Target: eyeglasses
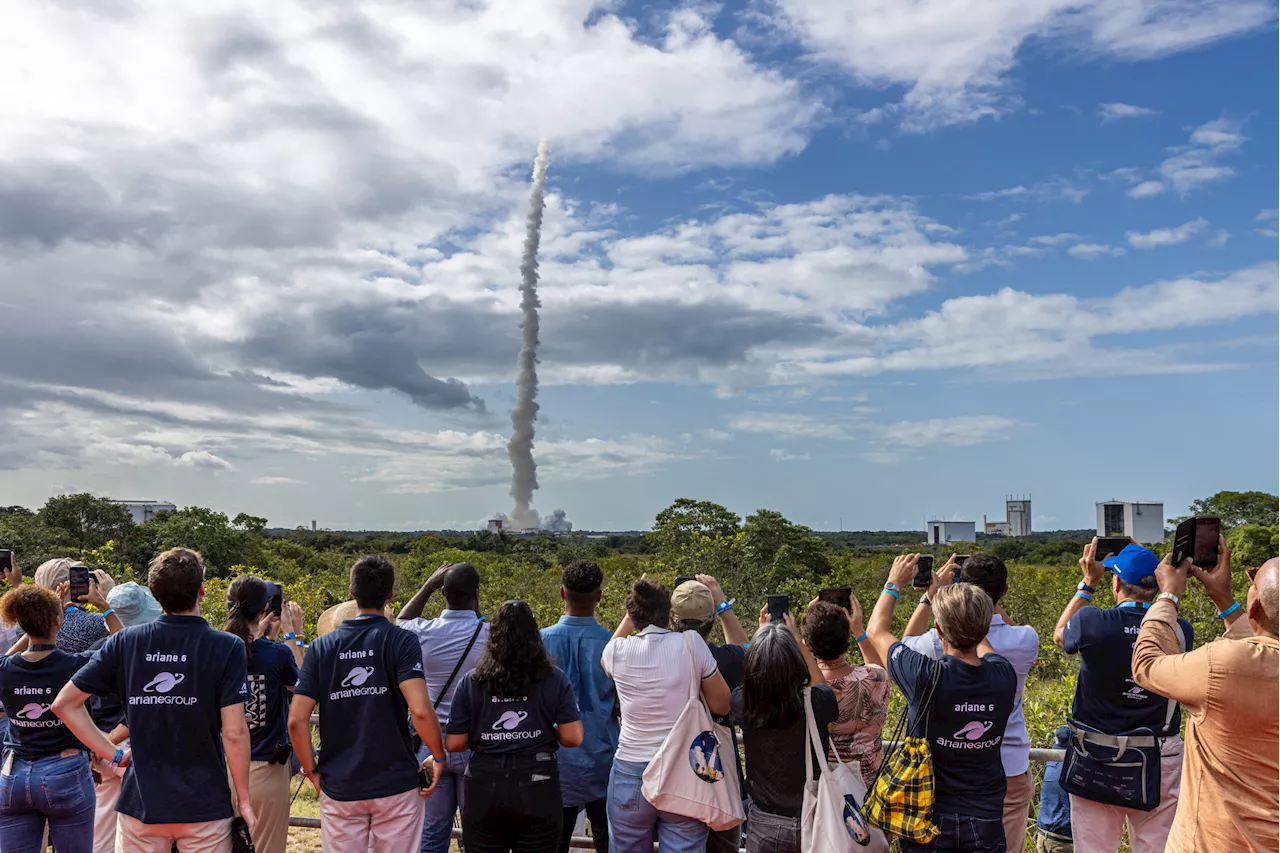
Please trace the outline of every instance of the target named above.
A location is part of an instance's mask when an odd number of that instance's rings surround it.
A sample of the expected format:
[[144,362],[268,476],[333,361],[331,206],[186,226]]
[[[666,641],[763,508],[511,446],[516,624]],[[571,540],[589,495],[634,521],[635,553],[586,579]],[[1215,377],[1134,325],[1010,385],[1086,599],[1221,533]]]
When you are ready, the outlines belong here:
[[1256,576],[1259,571],[1261,567],[1256,567],[1252,568],[1246,568],[1246,574],[1250,583],[1253,584],[1255,583]]

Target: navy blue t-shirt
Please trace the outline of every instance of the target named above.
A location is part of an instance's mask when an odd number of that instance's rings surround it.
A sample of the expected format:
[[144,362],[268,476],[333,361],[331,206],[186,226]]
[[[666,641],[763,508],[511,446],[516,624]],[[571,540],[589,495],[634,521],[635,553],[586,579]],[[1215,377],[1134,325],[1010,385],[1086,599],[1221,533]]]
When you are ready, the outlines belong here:
[[464,676],[454,696],[446,729],[447,734],[469,734],[469,750],[481,754],[529,754],[558,751],[559,745],[553,726],[581,721],[581,717],[573,689],[568,679],[560,669],[554,667],[550,673],[532,684],[526,696],[508,699],[494,696],[487,683],[474,680],[474,671]]
[[989,819],[1002,818],[1006,784],[1000,749],[1017,688],[1017,677],[1013,666],[999,654],[987,654],[976,667],[947,654],[940,662],[941,670],[931,706],[921,707],[932,681],[935,661],[897,642],[889,652],[889,675],[907,697],[909,712],[908,735],[921,736],[918,718],[928,710],[927,735],[935,773],[935,812]]
[[89,656],[54,650],[39,660],[30,661],[17,654],[0,658],[0,699],[9,721],[4,747],[22,760],[33,761],[52,756],[71,747],[83,748],[76,737],[51,710],[51,705],[61,689],[89,660]]
[[[1168,707],[1167,699],[1142,688],[1132,679],[1132,648],[1137,639],[1146,609],[1141,604],[1126,602],[1109,610],[1086,606],[1073,615],[1063,631],[1063,650],[1070,654],[1080,653],[1081,662],[1072,711],[1073,720],[1108,734],[1117,734],[1141,727],[1149,727],[1164,735],[1179,733],[1181,709],[1177,707],[1167,730],[1165,724]],[[1184,634],[1187,651],[1193,649],[1194,629],[1187,620],[1179,618],[1178,622]]]
[[255,761],[268,761],[276,745],[290,742],[286,731],[290,689],[298,682],[298,669],[293,653],[286,645],[262,637],[252,643],[252,654],[248,663],[248,700],[244,708],[251,738],[251,759]]
[[[102,731],[109,733],[119,725],[123,724],[125,718],[122,703],[119,697],[113,694],[104,694],[90,697],[88,704],[91,716],[96,726]],[[104,646],[108,638],[103,638],[90,646],[89,652],[96,651]]]
[[314,641],[305,658],[294,694],[312,698],[318,703],[320,742],[319,770],[322,791],[333,800],[348,801],[371,799],[399,794],[418,788],[417,759],[412,749],[407,704],[399,688],[400,682],[424,678],[422,653],[416,636],[394,626],[382,616],[368,615],[344,621],[338,628]]
[[130,728],[131,760],[125,773],[117,810],[147,824],[209,822],[234,816],[222,742],[221,709],[247,701],[245,645],[240,638],[211,628],[200,616],[163,615],[155,621],[116,633],[71,680],[80,690],[95,695],[114,694],[122,698]]

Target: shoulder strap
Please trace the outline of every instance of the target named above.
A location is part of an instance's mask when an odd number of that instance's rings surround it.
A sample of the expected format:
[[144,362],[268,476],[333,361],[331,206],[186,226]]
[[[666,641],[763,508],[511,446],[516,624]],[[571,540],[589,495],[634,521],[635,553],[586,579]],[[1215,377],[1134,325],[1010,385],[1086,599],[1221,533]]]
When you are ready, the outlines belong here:
[[448,692],[478,638],[484,624],[483,619],[478,619],[476,628],[474,633],[450,675],[439,693],[433,703],[433,710],[437,709]]
[[700,697],[700,681],[696,666],[696,659],[694,649],[693,631],[685,631],[683,633],[685,644],[689,658],[690,682],[689,695],[689,699],[692,700]]
[[934,666],[928,691],[925,695],[921,706],[923,713],[922,717],[917,716],[917,727],[919,727],[921,719],[923,719],[923,729],[918,732],[918,736],[928,737],[928,726],[931,715],[933,701],[940,676],[942,664],[939,659]]
[[821,743],[811,703],[811,686],[803,687],[802,698],[806,721],[805,772],[805,785],[814,779],[813,756],[819,753]]
[[[1162,736],[1170,736],[1169,729],[1178,706],[1178,702],[1174,699],[1170,698],[1167,703],[1166,720],[1163,728],[1159,734]],[[1186,652],[1186,637],[1182,625],[1175,618],[1175,623],[1174,628],[1178,643],[1180,654]]]

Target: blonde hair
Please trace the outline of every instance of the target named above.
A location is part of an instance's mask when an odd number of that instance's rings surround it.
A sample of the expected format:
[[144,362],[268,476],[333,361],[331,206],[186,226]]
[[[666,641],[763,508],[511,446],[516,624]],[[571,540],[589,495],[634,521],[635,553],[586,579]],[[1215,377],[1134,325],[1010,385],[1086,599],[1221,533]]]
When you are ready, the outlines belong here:
[[55,558],[42,563],[36,570],[33,580],[36,585],[55,591],[61,584],[69,581],[69,567],[78,562],[69,558]]
[[942,588],[932,602],[934,614],[940,632],[949,643],[959,651],[969,651],[976,647],[986,636],[989,630],[994,608],[991,598],[979,587],[973,584],[960,582],[951,584]]

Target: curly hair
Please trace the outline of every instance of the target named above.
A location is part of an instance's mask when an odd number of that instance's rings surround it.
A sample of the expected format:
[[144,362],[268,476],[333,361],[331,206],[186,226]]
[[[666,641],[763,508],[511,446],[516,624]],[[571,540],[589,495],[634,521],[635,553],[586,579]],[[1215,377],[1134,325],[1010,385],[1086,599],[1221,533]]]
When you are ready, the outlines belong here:
[[562,574],[561,584],[565,592],[565,600],[574,606],[586,606],[592,604],[604,581],[603,573],[598,564],[588,560],[577,560],[566,565]]
[[662,584],[645,579],[635,581],[626,599],[626,610],[631,619],[635,631],[641,631],[652,624],[665,629],[671,624],[671,601],[670,594]]
[[262,614],[270,603],[272,590],[266,581],[254,575],[245,575],[237,578],[231,583],[226,592],[226,599],[228,618],[222,630],[240,637],[244,641],[248,658],[252,660],[252,646]]
[[509,600],[499,606],[492,620],[488,641],[471,675],[473,681],[485,684],[493,696],[510,699],[527,697],[531,685],[551,673],[552,666],[541,637],[535,616],[527,603],[519,600]]
[[843,608],[836,604],[824,601],[819,601],[806,609],[803,617],[802,630],[803,638],[816,657],[820,660],[828,661],[843,657],[848,651],[850,636],[849,616]]
[[24,633],[33,638],[48,639],[56,634],[61,619],[62,609],[59,597],[53,592],[39,585],[29,584],[12,589],[0,599],[0,622],[6,625],[18,625]]

